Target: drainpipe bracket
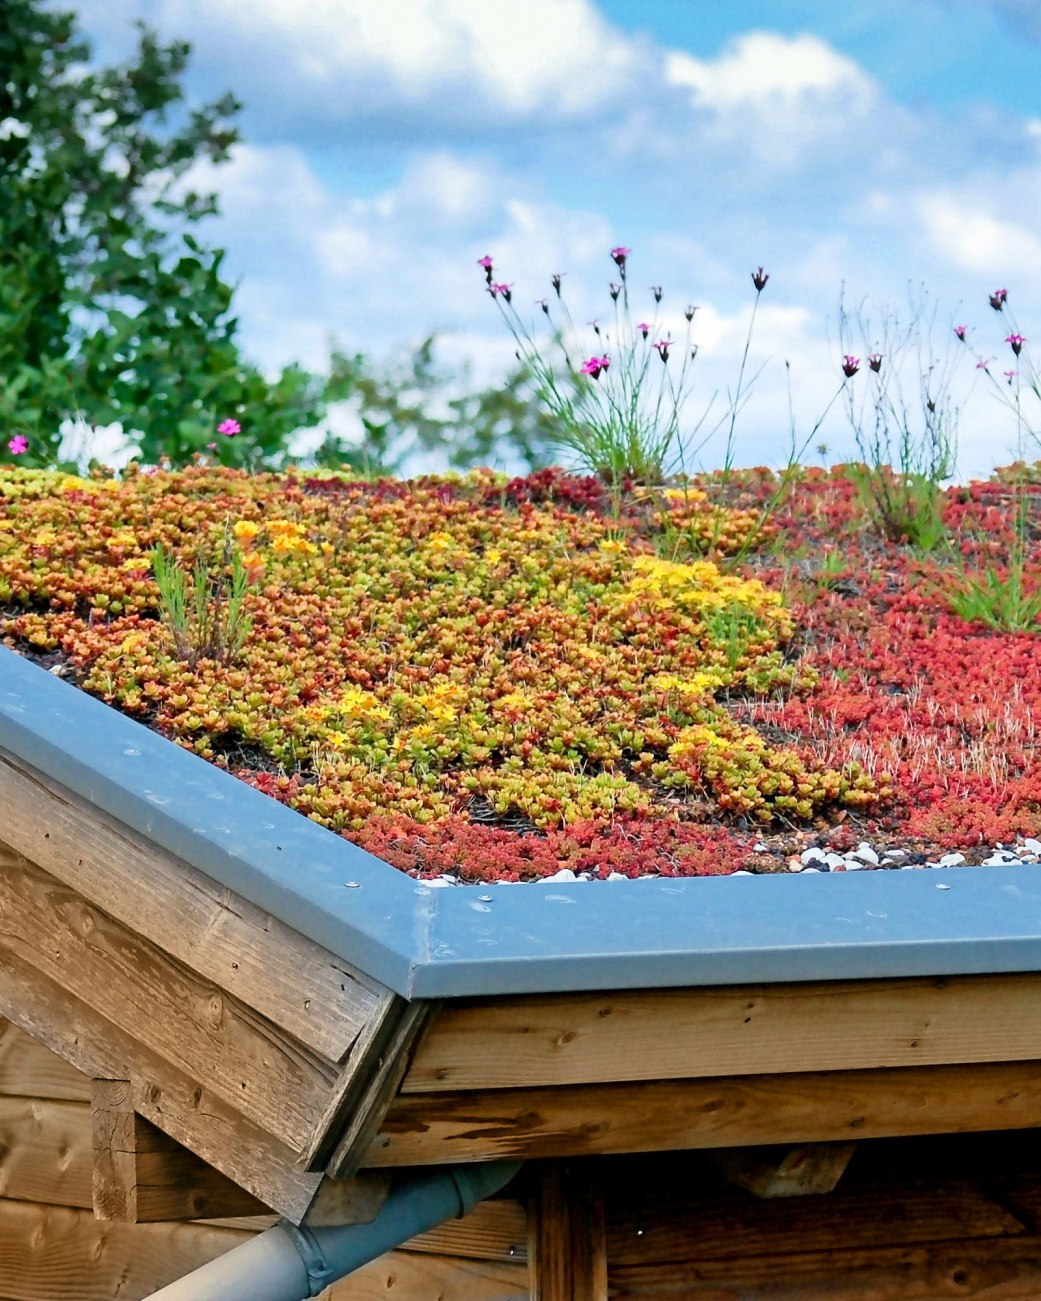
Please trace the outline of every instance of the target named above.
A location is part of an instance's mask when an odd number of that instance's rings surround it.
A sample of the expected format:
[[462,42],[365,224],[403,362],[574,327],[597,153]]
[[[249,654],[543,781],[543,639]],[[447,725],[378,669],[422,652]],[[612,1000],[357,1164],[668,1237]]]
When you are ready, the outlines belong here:
[[335,1275],[318,1240],[310,1230],[302,1226],[297,1226],[286,1220],[281,1220],[279,1226],[292,1241],[305,1267],[309,1283],[309,1297],[317,1296],[331,1283],[335,1280]]

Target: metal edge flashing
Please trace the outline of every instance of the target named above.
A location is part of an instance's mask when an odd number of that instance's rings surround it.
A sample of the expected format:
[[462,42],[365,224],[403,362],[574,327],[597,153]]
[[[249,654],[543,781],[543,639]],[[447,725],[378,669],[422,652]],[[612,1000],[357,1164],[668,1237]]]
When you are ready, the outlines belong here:
[[405,996],[411,995],[414,934],[417,883],[368,853],[0,645],[0,748],[45,774],[73,793]]
[[12,652],[0,646],[0,747],[408,998],[430,998],[652,987],[1041,971],[1041,865],[1006,868],[953,868],[904,871],[476,886],[437,888],[420,883]]

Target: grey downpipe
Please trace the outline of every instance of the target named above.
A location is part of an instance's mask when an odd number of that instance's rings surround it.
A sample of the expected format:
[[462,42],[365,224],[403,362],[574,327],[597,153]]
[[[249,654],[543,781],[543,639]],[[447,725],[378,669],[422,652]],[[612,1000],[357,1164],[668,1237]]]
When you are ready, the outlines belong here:
[[315,1296],[342,1277],[448,1219],[462,1217],[480,1201],[502,1188],[520,1170],[520,1162],[501,1161],[445,1168],[393,1186],[375,1219],[367,1224],[310,1229],[283,1222],[153,1294],[152,1301],[300,1301]]

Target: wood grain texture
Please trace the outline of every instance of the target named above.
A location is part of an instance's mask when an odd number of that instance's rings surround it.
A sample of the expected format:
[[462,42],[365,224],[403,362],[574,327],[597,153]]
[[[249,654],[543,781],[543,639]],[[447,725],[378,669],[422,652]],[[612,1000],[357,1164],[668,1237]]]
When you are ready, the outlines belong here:
[[607,1190],[607,1252],[612,1267],[661,1265],[685,1276],[687,1266],[699,1266],[712,1260],[741,1261],[788,1252],[793,1254],[908,1246],[988,1238],[1013,1239],[1026,1234],[1026,1226],[982,1185],[969,1177],[952,1177],[940,1186],[929,1176],[884,1179],[837,1191],[811,1203],[797,1199],[759,1200],[721,1183],[702,1183],[697,1195],[677,1183],[654,1185],[652,1169],[644,1168],[626,1185],[616,1183]]
[[608,1261],[602,1183],[585,1163],[566,1164],[550,1163],[536,1170],[528,1214],[528,1250],[532,1301],[608,1301]]
[[519,1263],[527,1260],[527,1213],[524,1205],[512,1199],[504,1198],[482,1201],[463,1218],[449,1221],[410,1240],[403,1248],[408,1251]]
[[763,1199],[783,1197],[816,1196],[830,1193],[836,1188],[856,1148],[856,1142],[807,1144],[794,1147],[765,1147],[721,1149],[709,1154],[713,1164],[729,1181]]
[[[379,1046],[380,1054],[374,1062],[363,1089],[354,1093],[351,1114],[345,1117],[339,1129],[338,1142],[325,1163],[328,1173],[337,1178],[349,1178],[362,1166],[366,1154],[392,1103],[408,1067],[410,1054],[436,1013],[439,1004],[421,1001],[408,1004],[399,1001],[397,1021],[390,1035]],[[336,1134],[336,1129],[331,1127],[329,1133]]]
[[250,1238],[250,1234],[189,1224],[163,1225],[130,1225],[97,1221],[90,1212],[0,1200],[0,1295],[16,1301],[107,1301],[137,1301]]
[[0,945],[0,1013],[17,1022],[23,1030],[92,1078],[129,1079],[133,1084],[135,1110],[288,1219],[299,1223],[310,1206],[322,1177],[299,1169],[296,1152],[250,1122],[211,1091],[202,1081],[177,1069],[53,981]]
[[96,1080],[92,1082],[91,1120],[93,1157],[92,1174],[92,1199],[95,1218],[139,1223],[262,1214],[269,1210],[265,1205],[137,1114],[132,1105],[132,1087],[129,1081]]
[[1041,1059],[1041,1021],[1034,1013],[1041,990],[1041,975],[1029,973],[930,979],[886,980],[459,1000],[446,1005],[425,1038],[401,1087],[404,1093],[570,1085],[601,1082],[856,1069],[970,1062]]
[[1016,1062],[963,1066],[947,1066],[598,1085],[577,1089],[524,1089],[398,1096],[363,1161],[366,1166],[408,1165],[507,1158],[556,1157],[677,1149],[841,1141],[875,1137],[1028,1128],[1041,1125],[1041,1062]]
[[831,1249],[809,1254],[790,1254],[785,1251],[744,1260],[707,1261],[680,1268],[657,1265],[625,1266],[610,1271],[611,1301],[668,1298],[672,1301],[919,1301],[944,1301],[947,1297],[969,1301],[1036,1301],[1041,1295],[1041,1243],[1032,1239],[996,1239],[861,1251]]
[[90,1102],[90,1079],[6,1019],[0,1018],[0,1096],[13,1096],[36,1099],[58,1099]]
[[236,996],[316,1052],[332,1061],[342,1061],[385,990],[369,977],[97,809],[85,803],[0,749],[0,808],[4,813],[1,839],[114,917],[160,946],[191,969]]
[[0,846],[0,943],[182,1072],[207,1080],[208,1088],[246,1118],[299,1152],[305,1147],[337,1081],[339,1071],[225,991],[202,978],[16,852]]
[[89,1105],[84,1103],[37,1099],[0,1097],[0,1198],[54,1204],[87,1209],[91,1208],[91,1138]]
[[412,1254],[403,1250],[379,1258],[322,1292],[318,1301],[529,1301],[527,1265]]

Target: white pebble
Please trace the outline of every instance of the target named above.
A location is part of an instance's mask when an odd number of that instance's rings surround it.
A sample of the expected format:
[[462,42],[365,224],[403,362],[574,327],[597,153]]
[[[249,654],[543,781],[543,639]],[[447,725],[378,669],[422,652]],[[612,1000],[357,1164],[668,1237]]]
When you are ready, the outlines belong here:
[[826,861],[830,868],[835,868],[847,866],[846,861],[842,856],[833,852],[829,852],[826,856]]
[[606,878],[608,880],[624,880],[628,879],[625,874],[615,871],[611,871]]
[[966,862],[965,856],[960,853],[956,852],[943,855],[938,861],[938,866],[945,867],[955,866]]
[[545,882],[556,883],[573,882],[577,879],[576,874],[572,869],[566,868],[562,868],[557,872],[547,877],[541,878]]
[[871,864],[877,866],[879,862],[879,856],[867,842],[862,842],[855,851],[852,851],[855,856],[863,861]]
[[1033,854],[1041,855],[1041,842],[1033,838],[1028,838],[1023,841],[1023,846],[1025,850]]
[[801,853],[800,860],[804,866],[814,862],[827,862],[827,855],[820,848],[812,847]]
[[983,865],[988,866],[997,866],[1020,865],[1019,860],[1015,855],[1008,854],[1006,851],[997,851],[988,858],[983,861]]

